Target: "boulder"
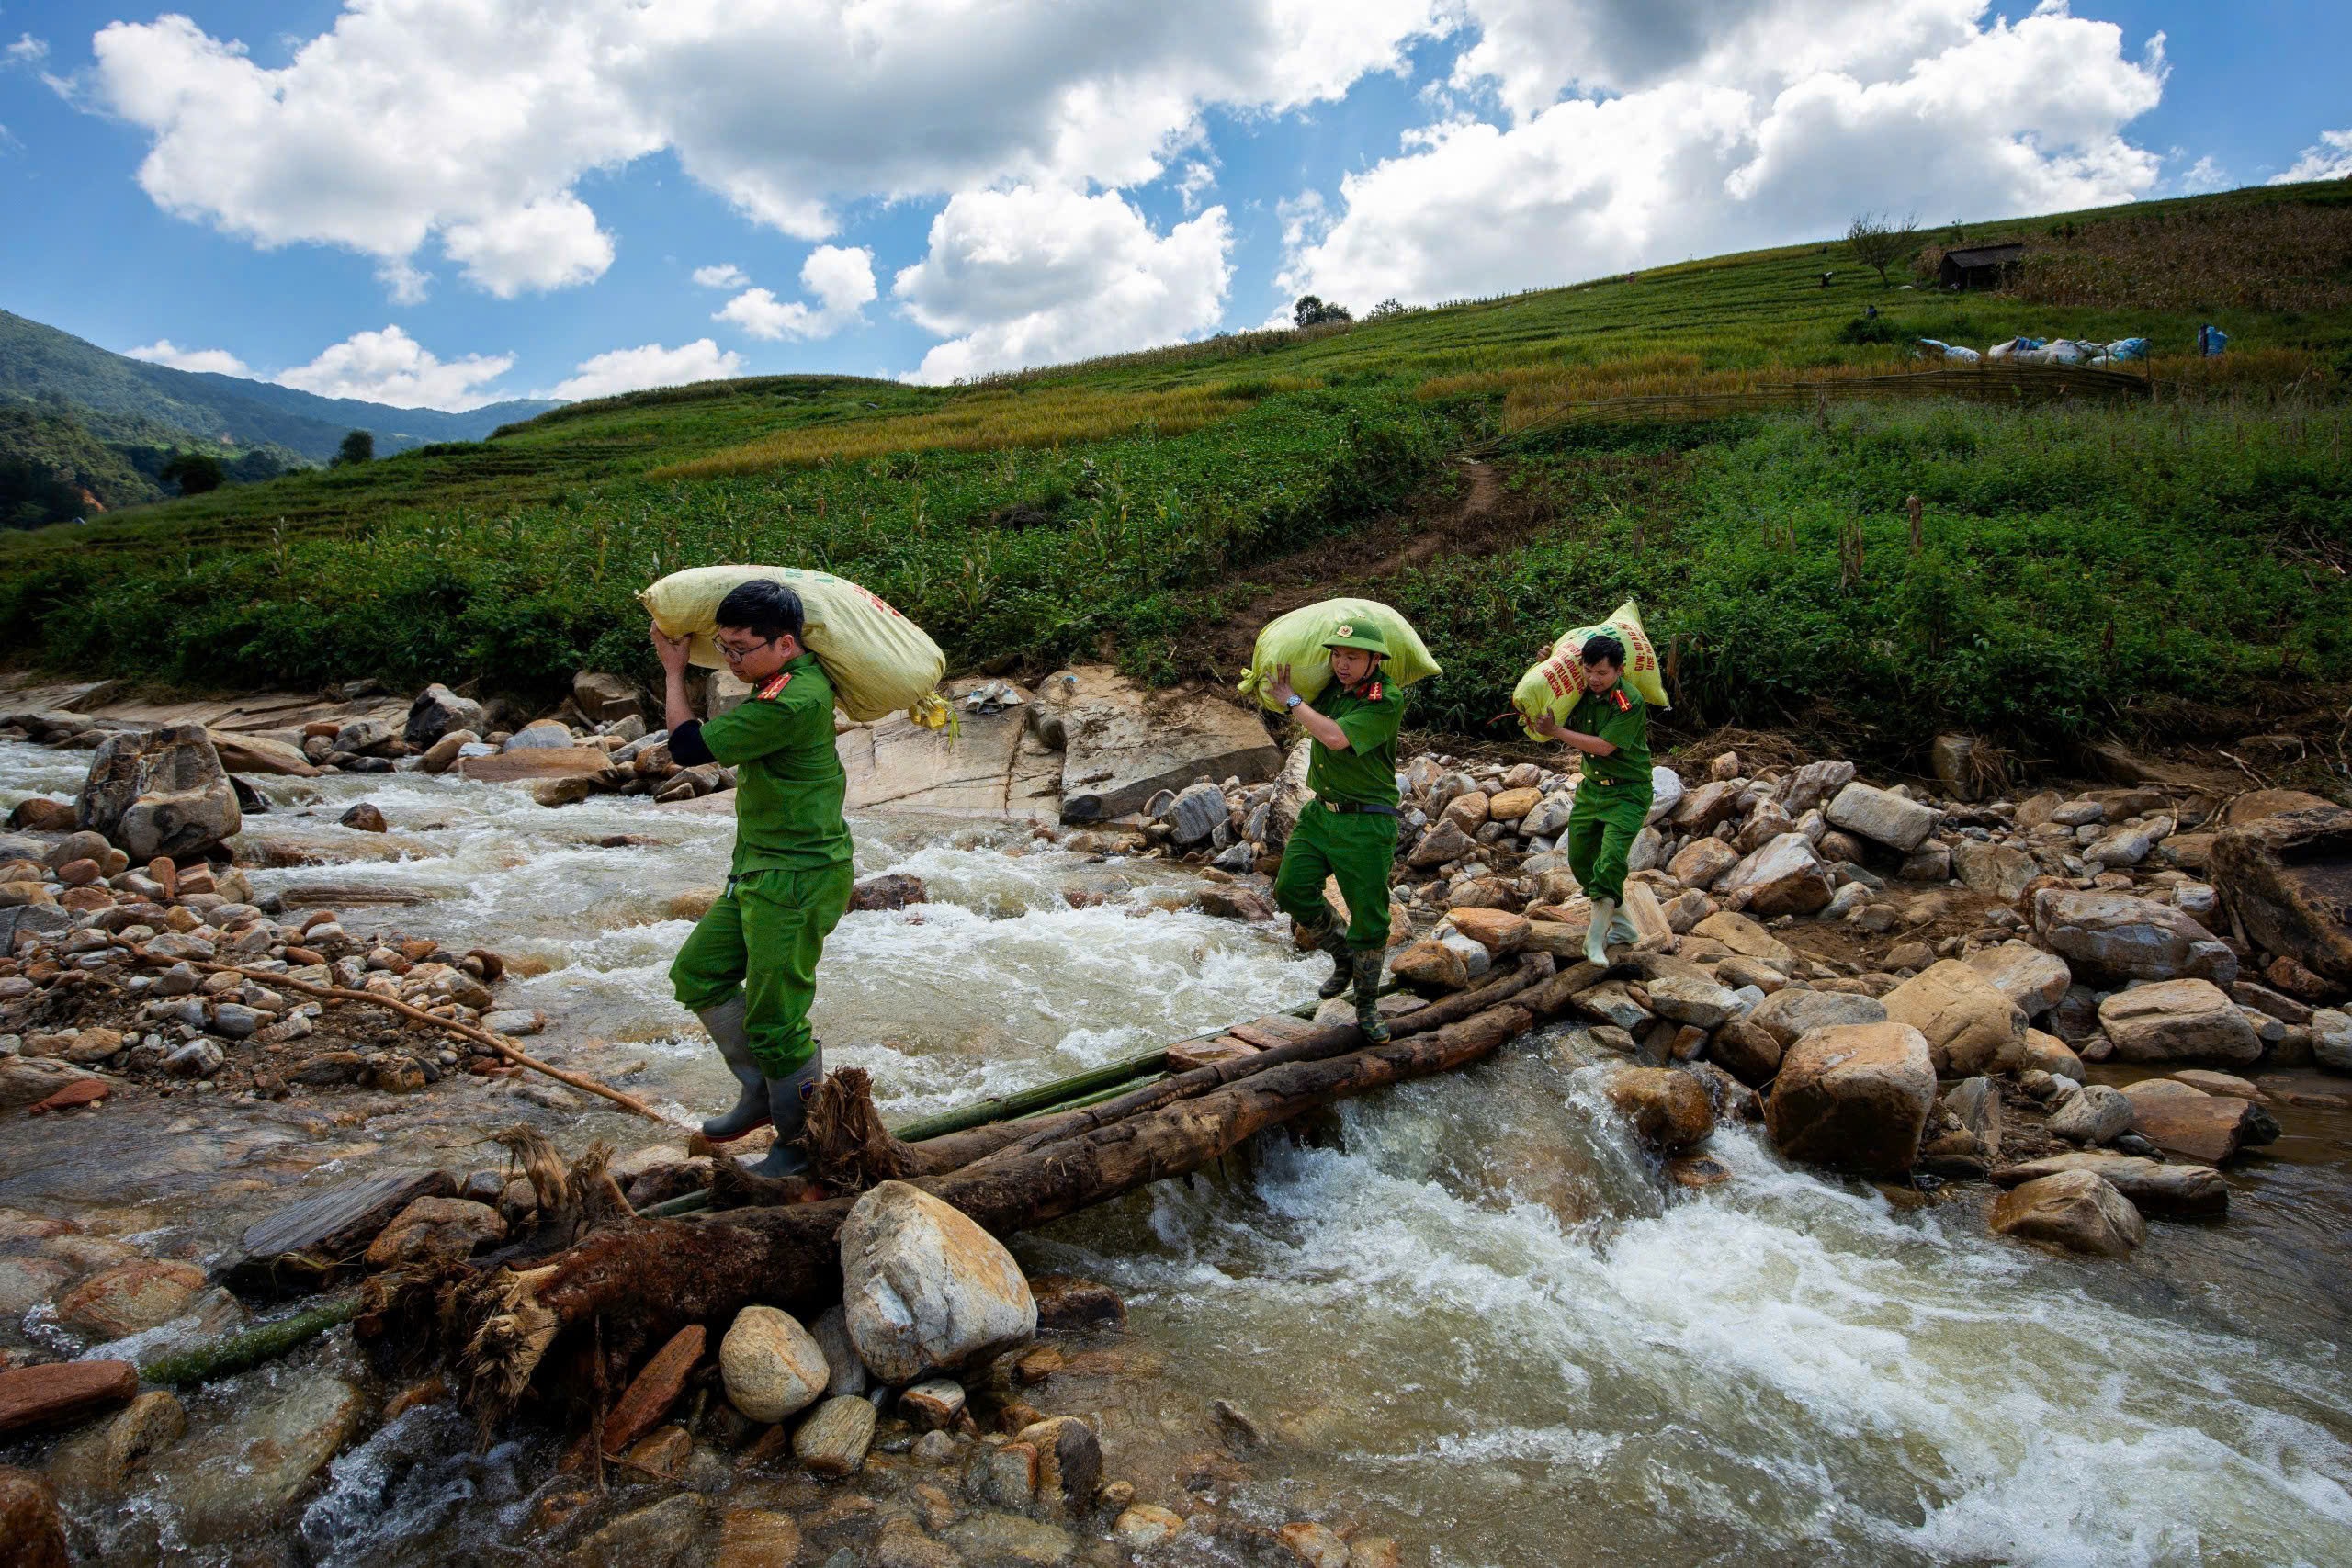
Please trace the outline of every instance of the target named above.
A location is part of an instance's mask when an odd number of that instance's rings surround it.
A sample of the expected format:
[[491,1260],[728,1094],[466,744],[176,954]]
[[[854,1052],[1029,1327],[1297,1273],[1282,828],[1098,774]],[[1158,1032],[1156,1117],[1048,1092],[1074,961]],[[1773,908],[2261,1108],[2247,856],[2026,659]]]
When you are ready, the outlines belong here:
[[2213,840],[2210,856],[2211,879],[2256,946],[2288,957],[2339,986],[2352,985],[2352,810],[2324,805],[2231,826]]
[[95,1341],[108,1341],[155,1327],[180,1315],[206,1284],[203,1269],[177,1260],[136,1259],[95,1273],[57,1300],[56,1309],[59,1325]]
[[1440,822],[1452,824],[1465,834],[1474,835],[1488,822],[1490,814],[1490,797],[1485,792],[1475,789],[1457,795],[1446,804],[1441,814]]
[[1102,1464],[1100,1442],[1091,1426],[1076,1416],[1056,1416],[1027,1425],[1017,1433],[1014,1442],[1034,1448],[1037,1455],[1036,1497],[1049,1513],[1064,1516],[1080,1514],[1092,1504],[1101,1486]]
[[2017,902],[2033,880],[2043,874],[2041,867],[2030,855],[2008,846],[1963,839],[1951,847],[1951,871],[1969,889],[2007,904]]
[[1824,814],[1830,824],[1906,855],[1919,849],[1932,832],[1940,816],[1936,810],[1919,803],[1857,781],[1847,784],[1829,803]]
[[1102,821],[1137,811],[1159,791],[1235,775],[1246,785],[1273,778],[1284,766],[1284,753],[1269,740],[1260,712],[1237,706],[1214,694],[1173,694],[1151,690],[1104,666],[1078,666],[1048,675],[1024,716],[1030,731],[1044,746],[1062,753],[1060,815],[1065,823]]
[[1995,1169],[1990,1179],[2002,1186],[2012,1187],[2066,1170],[2088,1171],[2106,1179],[2143,1212],[2187,1215],[2222,1213],[2227,1210],[2229,1189],[2219,1171],[2209,1166],[2185,1163],[2165,1163],[2144,1157],[2098,1151],[2086,1150],[2052,1156]]
[[467,746],[479,744],[480,736],[471,729],[459,729],[449,732],[424,748],[419,761],[419,770],[429,775],[438,775],[446,773],[457,763]]
[[2209,1095],[2189,1086],[2167,1079],[2150,1079],[2126,1087],[2125,1094],[2132,1100],[2135,1131],[2165,1154],[2207,1165],[2221,1166],[2245,1147],[2270,1143],[2278,1135],[2278,1124],[2261,1108],[2247,1100]]
[[1654,825],[1678,807],[1685,793],[1684,785],[1675,769],[1657,763],[1652,767],[1653,801],[1645,818],[1645,824]]
[[242,816],[234,789],[203,726],[181,723],[150,730],[115,732],[98,745],[75,807],[78,827],[101,834],[140,863],[163,855],[182,861],[204,855],[241,830]]
[[2030,910],[2034,928],[2049,950],[2065,960],[2078,976],[2110,983],[2194,976],[2227,986],[2237,977],[2237,961],[2227,946],[2177,908],[2125,894],[2102,890],[2080,891],[2047,886],[2031,895]]
[[741,1309],[720,1345],[719,1368],[729,1401],[744,1416],[760,1424],[777,1424],[817,1401],[830,1386],[833,1376],[822,1348],[797,1319],[775,1307],[753,1304]]
[[1731,780],[1705,784],[1683,796],[1665,818],[1668,826],[1685,834],[1706,834],[1735,813],[1743,787]]
[[1788,1157],[1877,1175],[1901,1175],[1912,1167],[1936,1092],[1936,1074],[1926,1039],[1909,1025],[1890,1021],[1815,1029],[1798,1039],[1785,1053],[1766,1107],[1766,1124],[1777,1146]]
[[1661,1017],[1703,1030],[1714,1030],[1741,1011],[1743,1002],[1731,989],[1706,977],[1703,973],[1669,972],[1650,976],[1645,983],[1651,1010]]
[[1555,791],[1547,795],[1519,821],[1519,831],[1530,838],[1554,838],[1564,830],[1573,811],[1575,795],[1567,791]]
[[1408,864],[1418,869],[1434,867],[1463,857],[1476,848],[1476,840],[1455,822],[1442,819],[1424,832],[1407,857]]
[[1957,960],[1942,960],[1899,986],[1883,998],[1887,1019],[1917,1028],[1927,1041],[1939,1077],[1972,1077],[1982,1074],[2015,1072],[2024,1065],[2025,1014],[2007,996],[1974,969]]
[[297,745],[258,735],[208,729],[207,734],[224,770],[232,773],[304,777],[319,776],[322,771],[311,763]]
[[880,1382],[899,1385],[978,1363],[1033,1339],[1036,1325],[1036,1304],[1018,1267],[1004,1247],[961,1213],[909,1183],[889,1180],[863,1194],[845,1219],[840,1235],[847,1325],[859,1358]]
[[2090,1170],[2068,1169],[2030,1179],[2002,1193],[1992,1207],[1990,1227],[1997,1233],[2090,1256],[2125,1257],[2143,1240],[2146,1227],[2138,1211],[2114,1186]]
[[[1467,986],[1470,977],[1463,956],[1438,940],[1420,940],[1396,950],[1390,960],[1390,970],[1398,981],[1418,987],[1445,990],[1458,990]],[[1577,934],[1577,946],[1581,948],[1581,933]]]
[[1216,783],[1202,782],[1188,786],[1175,795],[1163,818],[1169,823],[1174,843],[1181,848],[1189,848],[1208,839],[1216,827],[1228,821],[1228,807],[1222,790]]
[[1825,1028],[1858,1026],[1885,1022],[1889,1016],[1886,1007],[1879,999],[1846,992],[1825,992],[1792,985],[1772,994],[1748,1014],[1747,1021],[1771,1036],[1784,1050],[1802,1036]]
[[1719,911],[1700,920],[1692,929],[1690,934],[1717,942],[1736,955],[1757,959],[1790,973],[1797,962],[1794,951],[1770,933],[1759,922],[1736,911]]
[[902,873],[879,874],[857,882],[853,887],[847,908],[849,912],[894,910],[928,902],[927,886],[920,876]]
[[2072,982],[2071,971],[2063,960],[2027,942],[2014,939],[1978,952],[1962,960],[2022,1010],[2030,1020],[2058,1005]]
[[1500,909],[1458,908],[1449,912],[1448,919],[1457,931],[1480,944],[1495,956],[1502,956],[1516,952],[1527,943],[1532,923],[1523,916]]
[[899,1399],[899,1407],[902,1415],[922,1431],[940,1430],[953,1424],[967,1407],[967,1394],[962,1385],[954,1379],[925,1380],[902,1391]]
[[[542,718],[532,721],[512,734],[502,747],[502,753],[543,750],[574,749],[578,743],[570,727],[556,718]],[[609,761],[609,753],[596,748],[599,757]]]
[[1991,1077],[1976,1075],[1955,1085],[1943,1098],[1943,1107],[1974,1140],[1986,1158],[1997,1157],[2002,1145],[2004,1116],[1998,1087]]
[[2080,1056],[2062,1040],[2049,1033],[2030,1028],[2026,1031],[2026,1068],[2048,1072],[2054,1077],[2079,1083],[2085,1081],[2085,1069]]
[[2051,1134],[2078,1145],[2107,1145],[2133,1128],[2132,1100],[2120,1090],[2104,1084],[2083,1085],[2063,1101],[2048,1119],[2047,1129]]
[[1734,1019],[1715,1031],[1708,1045],[1707,1059],[1720,1066],[1742,1084],[1758,1089],[1770,1081],[1778,1072],[1783,1051],[1781,1040],[1747,1019]]
[[1708,836],[1695,839],[1669,859],[1666,868],[1668,874],[1688,887],[1701,889],[1709,887],[1741,861],[1741,855],[1723,840]]
[[0,1467],[0,1560],[14,1568],[69,1568],[74,1560],[65,1537],[62,1519],[51,1484],[38,1474],[11,1467]]
[[1502,789],[1491,795],[1488,801],[1489,819],[1498,822],[1520,823],[1542,802],[1541,790],[1529,786]]
[[626,677],[607,672],[582,671],[574,675],[571,688],[573,703],[592,723],[604,724],[632,717],[643,719],[644,701],[636,682]]
[[1806,812],[1835,797],[1855,780],[1857,767],[1850,761],[1830,760],[1808,763],[1796,770],[1784,784],[1780,804],[1793,818],[1802,818]]
[[1719,882],[1715,890],[1723,897],[1738,901],[1748,910],[1761,917],[1812,914],[1828,905],[1833,892],[1827,873],[1803,833],[1792,832],[1778,836],[1738,862]]
[[820,1476],[839,1479],[855,1472],[862,1466],[874,1438],[877,1418],[876,1408],[865,1397],[842,1395],[825,1399],[794,1433],[792,1443],[794,1454],[803,1464]]
[[2237,1005],[2221,988],[2204,979],[2177,979],[2139,986],[2109,995],[2098,1007],[2099,1022],[2121,1060],[2147,1062],[2215,1062],[2245,1066],[2261,1059],[2262,1041]]
[[[2323,1008],[2314,1010],[2309,1026],[2312,1036],[2312,1056],[2320,1066],[2339,1073],[2352,1073],[2352,1016],[2335,1009]],[[5,1102],[6,1093],[0,1091],[0,1102]],[[0,1089],[5,1087],[4,1080],[0,1080]]]
[[404,721],[403,739],[410,747],[421,750],[430,748],[455,731],[482,732],[485,728],[483,705],[458,695],[443,683],[429,684],[412,703]]
[[1602,1083],[1602,1092],[1613,1109],[1629,1122],[1637,1139],[1652,1152],[1678,1153],[1702,1143],[1713,1132],[1713,1111],[1704,1089],[1688,1074],[1663,1068],[1630,1066],[1612,1069]]

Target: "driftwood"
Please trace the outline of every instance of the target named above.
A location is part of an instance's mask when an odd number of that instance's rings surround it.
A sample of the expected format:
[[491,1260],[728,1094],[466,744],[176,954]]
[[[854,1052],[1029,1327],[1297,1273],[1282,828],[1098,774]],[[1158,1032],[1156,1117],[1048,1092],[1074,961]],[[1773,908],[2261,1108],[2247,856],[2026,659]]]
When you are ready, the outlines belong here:
[[[1534,986],[1550,965],[1526,964],[1485,989],[1397,1020],[1391,1043],[1365,1048],[1353,1028],[1320,1032],[1293,1043],[1303,1054],[1275,1062],[1236,1061],[1149,1086],[1130,1114],[1104,1121],[1105,1105],[1037,1120],[1060,1125],[1012,1124],[1019,1135],[955,1168],[916,1178],[918,1184],[999,1235],[1037,1225],[1211,1163],[1260,1131],[1341,1099],[1474,1063],[1532,1025],[1537,1013],[1511,999],[1444,1021],[1423,1014],[1462,1012],[1476,997]],[[839,1294],[837,1234],[855,1199],[847,1194],[823,1201],[730,1211],[695,1220],[639,1219],[598,1231],[538,1267],[475,1282],[457,1317],[468,1329],[459,1365],[477,1415],[491,1422],[523,1401],[539,1367],[566,1334],[597,1334],[613,1366],[628,1366],[690,1323],[723,1323],[755,1301],[809,1314]],[[955,1136],[1002,1134],[994,1125]]]

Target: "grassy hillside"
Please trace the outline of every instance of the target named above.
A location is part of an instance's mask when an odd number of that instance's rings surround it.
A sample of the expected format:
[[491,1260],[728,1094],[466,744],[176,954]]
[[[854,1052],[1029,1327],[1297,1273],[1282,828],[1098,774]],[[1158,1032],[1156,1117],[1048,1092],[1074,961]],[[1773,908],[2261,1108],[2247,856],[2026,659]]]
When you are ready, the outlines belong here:
[[[2343,393],[2352,372],[2352,189],[2323,185],[1972,228],[1965,238],[2026,238],[2030,260],[2014,294],[1944,296],[1898,267],[1885,285],[1833,244],[1793,247],[1307,333],[1253,333],[939,389],[839,378],[752,378],[576,404],[466,444],[161,505],[71,532],[0,541],[0,615],[34,630],[20,656],[57,667],[220,686],[378,674],[553,692],[581,665],[649,670],[633,591],[678,565],[751,559],[831,567],[883,593],[933,631],[959,667],[1009,668],[1100,654],[1161,679],[1216,673],[1227,632],[1270,603],[1261,583],[1363,585],[1408,609],[1449,670],[1420,696],[1417,720],[1476,733],[1499,710],[1538,638],[1638,594],[1673,662],[1682,722],[1835,720],[1899,748],[1943,723],[1968,723],[2030,746],[2104,728],[2181,727],[2223,690],[2272,705],[2352,678],[2352,461]],[[1717,395],[1705,419],[1667,418],[1632,398],[1731,393],[1902,370],[1914,335],[1981,345],[2016,334],[2152,338],[2154,395],[2117,404],[1839,403],[1790,412]],[[1486,455],[1509,502],[1476,527],[1456,515],[1463,452]],[[2233,334],[2226,359],[2188,356],[2199,321]]]
[[374,432],[379,453],[440,441],[477,439],[502,423],[540,412],[550,406],[545,401],[515,401],[458,413],[330,398],[242,378],[182,371],[119,355],[41,323],[0,310],[0,397],[22,400],[59,399],[105,415],[130,416],[189,432],[209,447],[225,439],[239,449],[276,444],[317,463],[331,460],[345,433],[358,427]]

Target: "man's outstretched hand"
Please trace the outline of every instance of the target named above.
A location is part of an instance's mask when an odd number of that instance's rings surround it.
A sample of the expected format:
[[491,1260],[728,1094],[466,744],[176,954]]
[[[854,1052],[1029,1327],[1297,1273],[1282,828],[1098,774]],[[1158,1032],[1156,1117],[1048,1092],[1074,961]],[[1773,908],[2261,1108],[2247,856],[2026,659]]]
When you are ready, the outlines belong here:
[[1295,694],[1292,685],[1292,666],[1286,663],[1276,667],[1273,679],[1268,689],[1271,694],[1278,704],[1286,705]]

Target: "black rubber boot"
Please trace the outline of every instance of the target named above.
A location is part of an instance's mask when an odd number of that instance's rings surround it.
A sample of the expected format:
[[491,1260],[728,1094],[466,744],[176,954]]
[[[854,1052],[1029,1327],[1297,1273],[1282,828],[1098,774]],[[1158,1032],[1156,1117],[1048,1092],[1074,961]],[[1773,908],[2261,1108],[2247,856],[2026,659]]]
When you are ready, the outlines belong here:
[[715,1045],[741,1087],[738,1101],[729,1111],[703,1122],[700,1128],[705,1138],[714,1143],[734,1141],[769,1121],[769,1105],[764,1077],[751,1051],[745,1026],[747,1003],[740,993],[730,1000],[699,1014]]
[[1333,923],[1312,933],[1315,949],[1331,957],[1334,964],[1333,973],[1319,985],[1318,997],[1327,999],[1335,998],[1346,991],[1351,982],[1351,954],[1342,931]]
[[808,1159],[797,1145],[806,1127],[808,1102],[824,1076],[821,1043],[808,1063],[787,1077],[766,1078],[763,1086],[776,1135],[775,1143],[762,1159],[746,1167],[753,1175],[775,1178],[801,1174],[811,1168]]
[[1385,949],[1374,948],[1353,953],[1351,964],[1357,1024],[1366,1042],[1373,1044],[1385,1043],[1390,1038],[1390,1030],[1377,1010],[1378,996],[1385,955]]

